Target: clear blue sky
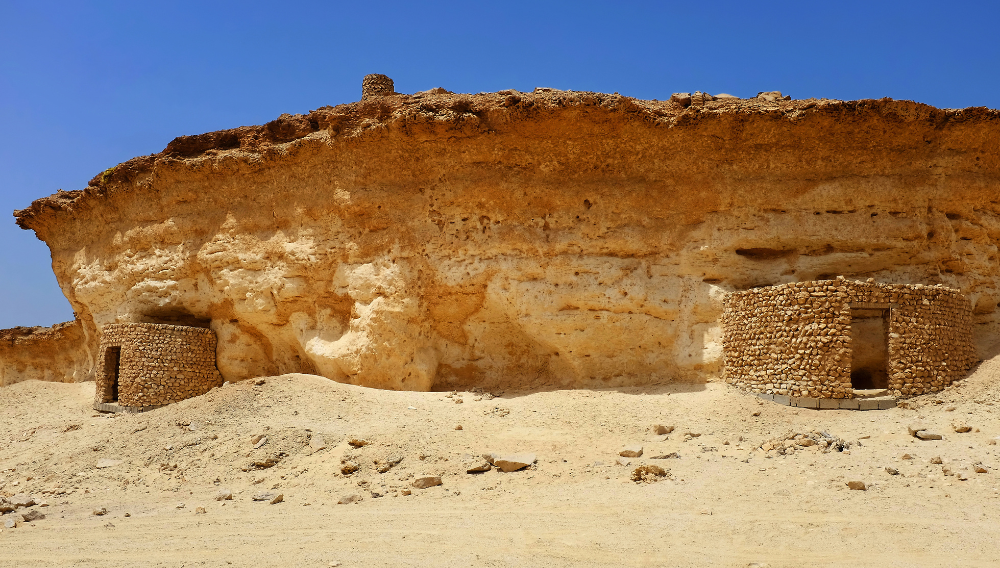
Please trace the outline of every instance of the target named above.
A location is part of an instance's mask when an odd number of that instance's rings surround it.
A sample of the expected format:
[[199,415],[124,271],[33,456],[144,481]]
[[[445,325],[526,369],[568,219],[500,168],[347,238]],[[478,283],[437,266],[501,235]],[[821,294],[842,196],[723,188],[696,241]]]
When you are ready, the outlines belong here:
[[[1000,106],[1000,2],[850,1],[828,2],[545,2],[355,2],[91,1],[0,0],[0,209],[9,213],[59,189],[81,189],[94,174],[134,156],[159,152],[173,137],[266,122],[280,115],[358,100],[362,76],[376,71],[393,77],[398,92],[413,92],[439,86],[459,93],[533,88],[537,86],[619,93],[640,98],[667,98],[673,92],[700,90],[746,96],[777,89],[796,98],[821,97],[848,99],[889,97],[915,100],[941,107]],[[8,219],[0,223],[0,329],[20,325],[47,325],[72,318],[72,311],[56,284],[46,246]]]

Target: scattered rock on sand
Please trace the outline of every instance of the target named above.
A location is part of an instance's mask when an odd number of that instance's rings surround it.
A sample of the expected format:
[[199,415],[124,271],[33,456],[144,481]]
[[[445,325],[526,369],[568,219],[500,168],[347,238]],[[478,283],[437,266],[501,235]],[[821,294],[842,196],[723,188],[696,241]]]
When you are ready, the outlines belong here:
[[969,425],[963,422],[952,422],[952,429],[957,433],[966,433],[971,431],[973,429]]
[[915,437],[918,432],[922,431],[927,430],[926,426],[918,424],[912,424],[908,426],[908,431],[910,435]]
[[974,472],[979,473],[988,473],[989,469],[984,465],[980,462],[978,462],[973,465]]
[[347,441],[349,445],[355,448],[360,448],[369,444],[370,442],[366,440],[356,438],[352,438]]
[[942,458],[939,456],[937,456],[930,459],[930,463],[933,464],[942,464],[943,462]]
[[899,471],[897,469],[890,467],[885,467],[885,471],[891,475],[899,475]]
[[646,483],[658,481],[659,479],[667,476],[667,471],[661,467],[656,465],[642,465],[633,470],[631,476],[631,480],[637,482],[646,482]]
[[274,504],[281,503],[283,500],[283,494],[278,493],[280,494],[275,495],[271,500],[270,498],[269,504]]
[[424,489],[440,485],[442,484],[442,480],[440,476],[423,476],[415,479],[411,484],[412,487],[420,489]]
[[482,473],[492,469],[491,463],[484,458],[474,458],[464,463],[464,467],[468,474]]
[[16,528],[23,519],[20,514],[14,513],[4,517],[4,527],[10,529]]
[[360,466],[356,463],[350,460],[342,461],[341,472],[344,475],[350,475],[354,473],[360,469]]
[[205,508],[203,507],[197,507],[195,510],[195,514],[206,514],[207,512]]
[[314,432],[310,438],[309,444],[311,449],[314,451],[318,451],[326,448],[327,446],[325,441],[322,435]]
[[932,432],[925,430],[916,432],[916,437],[922,440],[942,440],[943,436],[940,434]]
[[653,430],[655,434],[660,435],[664,435],[669,434],[676,428],[672,425],[668,425],[670,426],[658,424],[653,426]]
[[231,490],[227,489],[219,489],[214,498],[217,501],[233,500],[233,494]]
[[92,511],[92,515],[97,516],[102,516],[107,514],[108,512],[106,508],[102,507]]
[[640,445],[630,445],[632,446],[627,446],[620,451],[619,455],[623,457],[633,458],[637,458],[642,456],[643,452],[643,447]]
[[376,466],[378,473],[385,473],[400,463],[403,459],[403,455],[391,455],[386,458],[375,461]]
[[504,455],[498,458],[494,458],[493,465],[504,472],[511,472],[526,468],[532,465],[536,460],[535,454],[527,453],[515,454]]
[[911,454],[907,453],[902,456],[901,455],[901,459],[906,460],[912,460],[913,458],[913,456]]
[[273,493],[269,492],[262,492],[256,494],[252,496],[252,501],[269,501],[275,498],[277,496]]
[[338,501],[338,504],[352,504],[359,503],[363,499],[361,495],[357,494],[350,494],[342,496]]
[[852,490],[857,490],[866,491],[868,487],[864,482],[860,481],[851,481],[847,483],[848,488]]
[[9,503],[14,506],[15,509],[20,508],[24,508],[36,505],[35,499],[31,496],[26,494],[16,494],[9,498]]
[[459,424],[460,425],[456,425],[454,429],[457,430],[463,430],[463,426]]
[[679,459],[680,455],[676,452],[672,452],[670,453],[653,456],[649,459]]

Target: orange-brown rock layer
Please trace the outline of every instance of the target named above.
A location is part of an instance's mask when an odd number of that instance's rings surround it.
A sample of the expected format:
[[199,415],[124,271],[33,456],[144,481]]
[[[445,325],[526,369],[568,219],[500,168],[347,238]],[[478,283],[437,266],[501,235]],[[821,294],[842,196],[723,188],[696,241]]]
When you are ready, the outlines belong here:
[[96,350],[98,327],[111,322],[207,322],[218,335],[218,368],[227,380],[294,371],[318,373],[343,382],[398,389],[638,384],[653,381],[710,379],[721,371],[721,300],[727,291],[841,275],[887,283],[943,284],[960,290],[973,303],[973,333],[980,355],[997,352],[1000,219],[1000,112],[983,108],[942,110],[909,101],[748,100],[641,101],[615,95],[550,90],[534,93],[392,95],[295,116],[285,115],[266,125],[178,138],[159,154],[130,160],[97,176],[86,189],[40,199],[15,216],[50,246],[57,277]]

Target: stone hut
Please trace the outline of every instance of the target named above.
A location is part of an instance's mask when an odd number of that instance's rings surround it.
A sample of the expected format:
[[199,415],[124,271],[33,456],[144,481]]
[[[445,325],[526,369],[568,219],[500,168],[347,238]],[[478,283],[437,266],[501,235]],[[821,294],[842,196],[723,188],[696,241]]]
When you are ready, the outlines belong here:
[[149,409],[203,394],[224,381],[216,367],[216,336],[212,330],[203,328],[151,323],[118,323],[104,326],[97,360],[95,409],[102,411],[141,410]]
[[853,399],[859,390],[885,389],[890,396],[904,397],[939,391],[965,375],[977,360],[972,339],[972,311],[969,301],[956,290],[939,286],[885,284],[840,279],[790,283],[730,293],[725,298],[722,322],[726,382],[765,396],[804,397],[811,399]]

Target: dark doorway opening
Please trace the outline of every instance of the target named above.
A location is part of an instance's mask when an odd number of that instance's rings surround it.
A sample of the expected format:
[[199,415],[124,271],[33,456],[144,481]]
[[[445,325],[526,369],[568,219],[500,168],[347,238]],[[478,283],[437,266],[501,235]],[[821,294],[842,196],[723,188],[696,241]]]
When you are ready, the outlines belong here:
[[851,309],[851,342],[852,348],[851,379],[852,387],[856,390],[881,389],[888,388],[888,309]]
[[121,346],[107,348],[105,354],[104,382],[108,387],[105,392],[105,402],[109,403],[118,401]]

